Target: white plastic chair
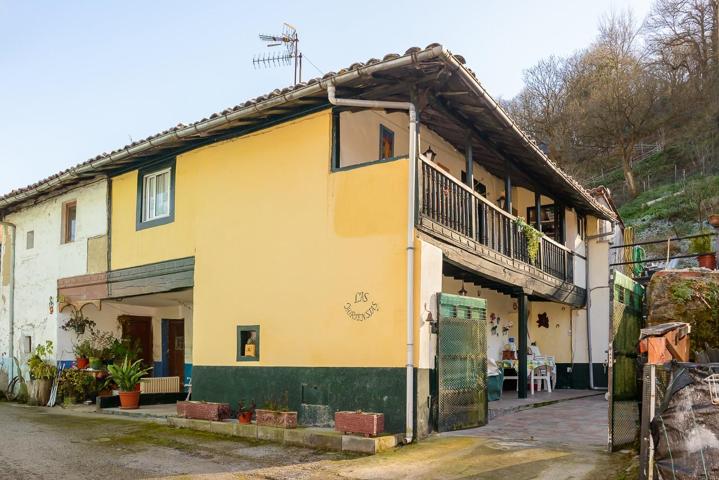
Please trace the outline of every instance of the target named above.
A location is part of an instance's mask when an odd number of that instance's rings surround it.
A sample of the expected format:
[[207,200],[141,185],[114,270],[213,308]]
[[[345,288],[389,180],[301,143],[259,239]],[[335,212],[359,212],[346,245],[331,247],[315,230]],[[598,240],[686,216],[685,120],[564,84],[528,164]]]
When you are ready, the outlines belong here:
[[538,362],[544,362],[544,364],[537,367],[532,371],[532,380],[531,378],[532,387],[534,387],[536,381],[538,383],[538,387],[537,391],[542,391],[542,381],[546,382],[545,383],[546,389],[550,394],[552,391],[552,367],[547,364],[547,357],[541,356],[535,356],[534,360]]

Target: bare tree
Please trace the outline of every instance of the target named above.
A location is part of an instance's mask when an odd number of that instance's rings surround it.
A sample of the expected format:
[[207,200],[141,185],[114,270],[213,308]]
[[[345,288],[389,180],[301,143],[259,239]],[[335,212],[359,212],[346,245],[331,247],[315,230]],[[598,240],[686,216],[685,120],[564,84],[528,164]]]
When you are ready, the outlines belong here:
[[646,38],[648,50],[654,62],[661,66],[674,83],[693,81],[698,89],[703,90],[708,81],[712,81],[713,71],[719,63],[719,0],[656,0],[643,27]]
[[637,196],[637,186],[631,162],[635,146],[644,138],[656,131],[656,115],[661,97],[661,84],[643,65],[636,48],[637,29],[631,14],[628,10],[622,13],[612,12],[600,21],[600,34],[598,40],[575,61],[569,87],[570,93],[569,109],[583,143],[602,148],[607,152],[617,152],[621,158],[625,181],[631,198]]

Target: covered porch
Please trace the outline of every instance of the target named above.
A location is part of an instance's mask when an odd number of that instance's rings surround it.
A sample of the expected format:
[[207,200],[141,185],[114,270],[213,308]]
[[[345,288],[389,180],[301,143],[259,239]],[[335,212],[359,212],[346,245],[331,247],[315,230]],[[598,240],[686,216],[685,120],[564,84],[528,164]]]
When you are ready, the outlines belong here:
[[96,386],[89,385],[82,396],[91,400],[97,395],[99,407],[114,407],[118,402],[112,384],[104,381],[108,376],[108,365],[121,363],[125,358],[141,360],[143,367],[149,369],[149,374],[140,381],[141,405],[168,402],[173,403],[187,386],[191,385],[194,291],[194,258],[189,258],[95,274],[59,279],[58,284],[59,313],[57,357],[59,364],[74,376],[83,372],[95,378]]

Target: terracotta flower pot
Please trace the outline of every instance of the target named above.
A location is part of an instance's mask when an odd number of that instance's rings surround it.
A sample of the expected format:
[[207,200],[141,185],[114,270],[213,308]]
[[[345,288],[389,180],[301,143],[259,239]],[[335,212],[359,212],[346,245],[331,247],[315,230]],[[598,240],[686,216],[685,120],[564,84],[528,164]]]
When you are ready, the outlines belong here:
[[78,369],[85,369],[87,368],[89,364],[89,360],[86,358],[82,357],[78,357],[77,359],[76,357],[76,365]]
[[708,216],[708,223],[714,227],[719,227],[719,214],[712,214]]
[[384,432],[384,416],[382,413],[342,411],[335,412],[335,429],[345,434],[350,433],[361,434],[365,436],[375,436]]
[[714,254],[707,254],[703,255],[699,255],[697,258],[699,266],[712,270],[716,269],[716,258]]
[[120,391],[119,393],[121,409],[139,409],[140,391],[134,391],[128,392]]
[[251,411],[246,411],[242,412],[238,412],[238,419],[239,423],[244,424],[250,424],[252,420],[253,412]]
[[256,409],[256,421],[258,426],[269,426],[281,428],[296,428],[297,424],[297,412],[291,411],[280,411],[261,409]]

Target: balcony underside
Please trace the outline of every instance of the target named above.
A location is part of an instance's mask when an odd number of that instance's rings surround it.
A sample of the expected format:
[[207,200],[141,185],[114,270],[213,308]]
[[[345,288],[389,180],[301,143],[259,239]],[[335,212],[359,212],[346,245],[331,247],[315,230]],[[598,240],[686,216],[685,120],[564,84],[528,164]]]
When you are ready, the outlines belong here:
[[586,300],[586,290],[569,282],[561,280],[525,262],[508,257],[432,220],[425,216],[420,216],[417,228],[421,239],[441,249],[444,255],[446,263],[450,265],[447,273],[455,277],[478,282],[490,288],[512,295],[521,291],[537,300],[554,301],[577,307],[584,307]]

